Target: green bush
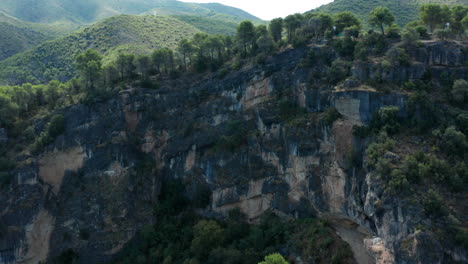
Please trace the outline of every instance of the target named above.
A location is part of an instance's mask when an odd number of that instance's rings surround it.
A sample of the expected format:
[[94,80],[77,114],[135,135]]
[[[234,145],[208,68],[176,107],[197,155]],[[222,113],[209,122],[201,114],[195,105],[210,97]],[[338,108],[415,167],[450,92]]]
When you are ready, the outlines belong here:
[[383,55],[383,53],[387,47],[388,43],[384,35],[375,32],[371,32],[371,33],[364,35],[360,41],[356,45],[354,53],[355,57],[361,60],[367,60],[369,56],[378,56]]
[[341,56],[344,57],[348,57],[352,58],[354,55],[355,47],[358,42],[354,40],[350,37],[344,37],[340,38],[336,38],[334,39],[330,42],[332,48]]
[[395,134],[400,131],[401,125],[399,114],[399,108],[396,106],[384,106],[374,113],[373,117],[370,124],[370,128],[375,132],[384,131],[389,134]]
[[62,115],[56,115],[51,118],[51,120],[47,126],[46,131],[42,132],[36,141],[33,146],[33,152],[38,152],[42,150],[42,148],[49,144],[51,144],[56,138],[58,136],[64,132],[65,128],[65,121]]
[[328,79],[332,84],[336,84],[344,80],[350,75],[351,63],[343,60],[337,60],[332,63],[328,75]]
[[403,30],[402,35],[401,34],[402,41],[405,46],[415,46],[418,44],[421,37],[421,35],[416,29],[412,28],[405,28],[407,29]]
[[424,208],[425,213],[429,216],[434,217],[441,217],[447,214],[445,207],[442,197],[435,191],[432,189],[430,189],[427,194],[423,197],[422,203]]
[[414,127],[422,133],[427,133],[427,131],[431,131],[431,128],[437,127],[440,124],[441,118],[439,117],[440,113],[440,109],[436,108],[433,102],[426,92],[422,91],[423,92],[417,92],[412,94],[409,99],[407,103],[408,117],[408,127]]
[[215,221],[211,220],[202,220],[193,227],[194,236],[190,248],[192,253],[199,259],[203,259],[209,256],[210,251],[214,249],[223,244],[225,237],[224,229]]
[[462,104],[468,101],[468,81],[461,79],[454,81],[454,83],[451,92],[451,97],[453,102],[457,104]]
[[218,140],[216,144],[216,148],[225,150],[232,151],[246,144],[247,144],[248,134],[248,128],[246,122],[242,120],[238,120],[236,121],[232,121],[228,122],[227,127],[227,131],[225,135],[221,136]]
[[392,47],[391,49],[387,51],[386,56],[387,59],[391,62],[393,66],[406,66],[410,64],[408,55],[404,49],[395,47]]
[[324,113],[323,121],[325,125],[329,126],[333,124],[336,120],[340,119],[342,116],[338,111],[336,108],[332,107],[330,108],[328,108]]
[[275,254],[271,254],[267,256],[266,256],[264,261],[257,263],[260,264],[288,264],[288,263],[281,254],[277,253],[273,253]]
[[48,135],[53,138],[55,138],[64,132],[65,128],[65,121],[63,116],[61,115],[56,115],[54,116],[53,116],[48,126]]
[[442,138],[441,147],[448,155],[456,155],[463,156],[468,147],[468,143],[467,142],[466,137],[463,133],[459,131],[454,127],[448,127],[445,131]]
[[445,40],[450,38],[452,37],[452,33],[450,29],[436,29],[433,34],[439,39],[441,40]]
[[365,152],[365,153],[367,160],[368,165],[375,167],[382,158],[387,151],[391,151],[394,147],[396,143],[396,142],[388,137],[386,133],[380,133],[376,140],[377,141],[375,141],[369,145]]

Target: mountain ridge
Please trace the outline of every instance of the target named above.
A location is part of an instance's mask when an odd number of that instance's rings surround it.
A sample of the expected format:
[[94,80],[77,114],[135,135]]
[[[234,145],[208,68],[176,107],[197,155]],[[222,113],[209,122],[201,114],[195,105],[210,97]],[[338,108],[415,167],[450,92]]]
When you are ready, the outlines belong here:
[[[152,50],[165,47],[175,48],[182,38],[191,38],[195,33],[202,32],[195,27],[173,17],[157,16],[118,15],[104,20],[93,25],[61,38],[47,42],[21,53],[0,62],[1,68],[0,79],[5,80],[19,79],[21,83],[28,82],[35,83],[39,81],[47,81],[56,79],[61,81],[70,79],[74,74],[74,59],[76,55],[90,48],[95,49],[104,55],[108,62],[115,52],[148,53]],[[14,81],[6,81],[10,83],[19,83]]]
[[180,10],[184,9],[192,15],[199,13],[202,15],[211,14],[223,14],[224,17],[233,21],[239,21],[248,19],[253,20],[260,20],[260,19],[240,9],[219,4],[207,4],[187,3],[174,0],[159,0],[155,1],[145,0],[125,0],[116,2],[112,0],[30,0],[5,0],[0,6],[0,11],[17,18],[31,22],[53,23],[54,22],[70,22],[76,24],[88,24],[99,20],[105,18],[120,14],[142,14],[148,12],[153,9],[158,9],[163,10],[166,15],[180,14]]
[[392,11],[396,19],[395,23],[401,26],[403,26],[412,21],[417,19],[419,7],[424,4],[430,3],[452,5],[459,4],[468,5],[468,0],[411,0],[407,1],[393,0],[335,0],[332,2],[321,6],[315,9],[311,10],[311,12],[321,12],[333,14],[345,11],[349,11],[356,15],[366,27],[370,28],[367,22],[369,13],[376,7],[380,6],[387,7]]

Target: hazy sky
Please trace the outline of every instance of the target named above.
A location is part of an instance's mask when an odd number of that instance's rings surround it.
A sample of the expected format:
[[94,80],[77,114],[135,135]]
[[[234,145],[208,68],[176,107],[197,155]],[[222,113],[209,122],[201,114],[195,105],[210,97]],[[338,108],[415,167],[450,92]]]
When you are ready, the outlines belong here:
[[319,6],[334,1],[332,0],[180,0],[186,2],[207,3],[216,2],[235,7],[242,9],[262,19],[266,20],[270,20],[277,17],[283,17],[295,13],[308,11]]

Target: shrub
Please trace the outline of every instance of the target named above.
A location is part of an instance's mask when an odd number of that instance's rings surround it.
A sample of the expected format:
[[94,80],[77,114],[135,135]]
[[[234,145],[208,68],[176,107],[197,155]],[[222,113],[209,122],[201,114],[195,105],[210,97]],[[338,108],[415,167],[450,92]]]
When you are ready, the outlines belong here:
[[[422,177],[423,174],[426,175],[428,167],[427,169],[424,165],[425,164],[420,164],[418,160],[413,156],[409,155],[405,157],[405,158],[402,165],[402,170],[401,170],[404,174],[412,183],[416,183],[420,181]],[[419,166],[422,165],[424,166]]]
[[241,146],[247,144],[248,132],[248,128],[245,121],[241,120],[237,120],[239,121],[234,121],[228,122],[227,126],[227,130],[226,134],[220,137],[216,144],[216,147],[226,150],[232,151]]
[[54,116],[53,116],[48,126],[48,135],[53,138],[55,138],[64,132],[65,128],[65,126],[64,117],[61,115],[56,115]]
[[371,32],[363,37],[356,45],[354,53],[355,57],[366,61],[368,56],[375,56],[382,55],[384,51],[387,47],[388,43],[385,37],[381,34],[375,32]]
[[442,198],[437,192],[432,189],[430,189],[427,194],[428,195],[425,195],[422,202],[424,209],[425,213],[429,216],[434,217],[438,217],[446,215],[446,212]]
[[400,38],[400,28],[395,24],[391,24],[393,25],[389,27],[385,30],[386,32],[387,37],[391,39],[396,39]]
[[441,148],[444,149],[447,154],[452,155],[464,155],[464,153],[468,146],[467,142],[466,137],[463,133],[459,131],[454,127],[448,127],[445,131],[443,135],[442,141]]
[[58,136],[64,132],[65,128],[65,124],[64,119],[62,115],[55,115],[48,124],[46,130],[47,131],[42,132],[36,141],[33,146],[33,152],[38,152],[45,146],[52,143],[55,139]]
[[387,51],[386,55],[387,59],[391,62],[393,66],[408,65],[409,65],[409,57],[405,50],[401,48],[393,47],[391,49]]
[[342,38],[338,38],[334,39],[330,42],[332,47],[340,56],[345,57],[352,57],[354,56],[354,52],[357,41],[354,40],[350,37],[344,37]]
[[338,111],[336,108],[332,107],[330,108],[329,108],[325,111],[323,119],[322,119],[325,124],[325,125],[329,126],[333,124],[336,120],[340,119],[342,116]]
[[260,264],[288,264],[288,263],[281,254],[277,253],[273,253],[275,254],[271,254],[265,257],[265,260],[259,263]]
[[341,81],[345,79],[349,76],[351,67],[351,65],[349,62],[341,60],[337,60],[332,63],[329,73],[329,78],[328,78],[332,84],[336,84]]
[[434,36],[441,40],[445,40],[450,38],[452,37],[452,33],[450,29],[436,29],[434,32]]
[[457,116],[456,121],[457,126],[465,135],[468,134],[468,113],[462,113]]
[[401,126],[400,122],[399,113],[399,108],[396,106],[385,106],[381,108],[376,112],[375,112],[370,124],[370,128],[375,132],[384,131],[389,134],[394,134],[399,131]]
[[184,196],[185,190],[185,185],[179,180],[165,179],[162,183],[161,189],[161,193],[159,197],[159,204],[155,208],[155,214],[162,217],[175,215],[186,208],[189,202],[185,195]]
[[395,141],[389,138],[385,132],[382,133],[381,132],[375,142],[371,143],[366,150],[365,153],[367,160],[368,165],[375,167],[377,164],[379,160],[381,160],[384,155],[387,151],[391,151],[396,143]]
[[408,121],[410,126],[417,128],[421,133],[424,133],[439,125],[440,119],[438,116],[440,109],[436,108],[429,97],[426,92],[416,92],[411,95],[407,103],[408,115],[410,117]]
[[193,254],[195,254],[200,259],[207,257],[210,251],[223,244],[225,236],[223,228],[215,221],[211,220],[200,220],[193,228],[194,236],[190,247]]
[[416,28],[415,26],[415,30],[419,35],[419,37],[424,39],[427,38],[428,38],[429,34],[428,36],[428,31],[426,27],[422,26],[417,26]]
[[468,81],[461,79],[455,81],[452,88],[451,95],[453,101],[458,104],[461,104],[467,101],[468,97]]
[[402,192],[406,192],[409,188],[409,182],[405,174],[402,170],[398,169],[394,169],[391,173],[390,179],[387,185],[387,191],[388,191],[393,194],[397,194]]

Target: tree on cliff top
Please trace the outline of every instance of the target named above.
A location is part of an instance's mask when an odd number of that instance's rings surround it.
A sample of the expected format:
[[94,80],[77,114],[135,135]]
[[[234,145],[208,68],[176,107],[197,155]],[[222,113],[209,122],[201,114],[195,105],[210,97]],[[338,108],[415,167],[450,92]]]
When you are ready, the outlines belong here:
[[378,27],[381,29],[382,35],[384,34],[384,25],[390,26],[394,23],[395,19],[395,18],[393,14],[388,8],[384,7],[377,7],[371,11],[369,18],[369,21],[370,25]]

